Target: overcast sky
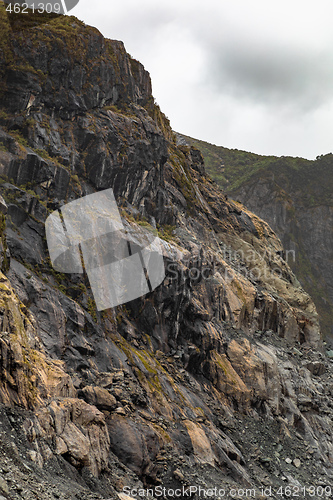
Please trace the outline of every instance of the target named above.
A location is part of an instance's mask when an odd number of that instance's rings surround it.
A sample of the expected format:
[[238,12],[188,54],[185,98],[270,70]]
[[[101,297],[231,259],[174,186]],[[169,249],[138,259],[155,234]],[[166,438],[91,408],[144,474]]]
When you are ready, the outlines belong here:
[[81,0],[71,13],[88,24],[95,26],[107,37],[124,41],[127,52],[142,62],[151,75],[154,95],[162,110],[168,117],[174,130],[218,145],[265,154],[300,156],[311,159],[333,151],[333,0],[326,0],[200,0],[95,0]]

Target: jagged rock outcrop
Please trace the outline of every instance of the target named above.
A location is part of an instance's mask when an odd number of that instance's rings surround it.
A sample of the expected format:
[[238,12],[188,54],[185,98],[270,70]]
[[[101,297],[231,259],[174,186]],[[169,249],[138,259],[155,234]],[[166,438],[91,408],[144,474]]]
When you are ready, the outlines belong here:
[[[202,486],[213,487],[222,482],[227,487],[281,485],[285,476],[292,483],[307,484],[309,474],[313,481],[325,475],[326,484],[332,484],[331,362],[323,353],[318,315],[312,301],[282,257],[283,245],[269,226],[242,205],[229,201],[207,175],[199,150],[177,146],[167,120],[153,102],[149,76],[140,64],[129,57],[119,42],[106,41],[97,31],[72,18],[60,17],[24,32],[26,43],[23,48],[19,34],[3,30],[8,49],[3,58],[1,72],[3,84],[0,142],[1,193],[7,206],[6,228],[2,227],[11,256],[0,292],[3,341],[0,422],[6,430],[11,429],[18,465],[29,468],[32,479],[25,489],[35,492],[35,477],[41,476],[45,490],[38,498],[44,499],[54,488],[60,474],[64,483],[56,487],[56,498],[74,498],[73,485],[77,484],[81,498],[117,498],[124,487],[189,485],[199,481]],[[138,227],[158,230],[162,245],[167,278],[154,292],[121,306],[101,312],[96,310],[86,275],[64,275],[53,270],[47,252],[44,223],[49,213],[71,200],[112,186],[127,231]],[[10,445],[4,444],[3,460],[11,476],[18,469],[8,461]],[[9,481],[0,484],[0,491],[14,493]],[[301,468],[285,461],[291,453],[293,459],[301,459]]]
[[333,221],[333,178],[332,174],[333,154],[320,155],[313,161],[298,158],[286,157],[262,156],[252,153],[215,146],[177,133],[177,141],[183,145],[189,144],[199,147],[205,158],[209,173],[232,198],[240,201],[270,225],[282,241],[286,259],[307,292],[311,295],[319,312],[322,331],[329,346],[332,342],[333,328],[333,293],[332,289],[333,255],[332,225]]
[[[333,290],[332,286],[333,274],[333,235],[332,231],[333,223],[333,205],[321,200],[318,193],[319,200],[313,201],[313,205],[308,206],[304,205],[303,192],[299,192],[292,186],[287,195],[281,196],[282,192],[285,188],[283,182],[276,179],[264,179],[260,182],[255,181],[241,187],[233,194],[272,226],[282,241],[284,248],[289,250],[289,263],[294,268],[297,275],[302,277],[302,282],[314,299],[322,317],[326,335],[326,339],[331,345],[333,333]],[[322,179],[323,185],[329,181],[323,174]]]
[[[70,463],[79,468],[87,467],[96,477],[107,467],[110,441],[104,415],[94,407],[79,399],[63,398],[59,400],[53,398],[49,405],[38,410],[32,419],[28,419],[23,423],[27,438],[36,449],[29,452],[31,457],[41,468],[45,461],[49,459],[53,454],[66,456]],[[53,447],[49,446],[52,441]]]
[[1,312],[1,376],[0,399],[2,404],[15,404],[27,408],[39,407],[43,400],[52,397],[74,395],[75,391],[70,377],[64,370],[64,364],[59,360],[52,360],[46,355],[36,331],[36,322],[28,309],[19,301],[8,280],[4,275],[0,273],[1,295],[0,308]]

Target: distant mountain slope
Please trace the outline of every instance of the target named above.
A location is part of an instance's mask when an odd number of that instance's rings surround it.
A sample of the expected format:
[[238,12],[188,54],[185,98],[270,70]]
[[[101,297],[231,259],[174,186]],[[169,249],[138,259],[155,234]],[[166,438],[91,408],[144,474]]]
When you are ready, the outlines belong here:
[[267,156],[217,146],[179,134],[178,139],[200,149],[205,159],[205,165],[208,172],[232,198],[239,200],[260,217],[267,221],[282,240],[285,249],[289,251],[289,263],[304,287],[314,299],[321,318],[321,326],[326,338],[333,338],[333,154],[321,155],[314,161],[299,158]]

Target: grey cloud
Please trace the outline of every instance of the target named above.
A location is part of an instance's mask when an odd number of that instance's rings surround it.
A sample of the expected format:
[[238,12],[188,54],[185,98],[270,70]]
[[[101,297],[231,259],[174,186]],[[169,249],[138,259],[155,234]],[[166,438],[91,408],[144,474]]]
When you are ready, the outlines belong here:
[[209,51],[207,60],[206,77],[218,92],[228,93],[237,97],[267,104],[273,104],[290,105],[301,110],[306,111],[317,108],[333,96],[333,53],[327,52],[316,54],[292,47],[289,51],[284,47],[268,45],[262,46],[256,43],[251,44],[244,42]]
[[315,3],[296,1],[238,0],[207,0],[203,2],[196,0],[162,0],[158,3],[154,0],[144,0],[140,3],[134,0],[125,0],[116,4],[102,0],[103,9],[92,9],[82,0],[73,12],[88,23],[96,25],[108,37],[123,40],[128,51],[143,63],[152,76],[154,95],[176,130],[223,145],[268,154],[290,154],[309,157],[331,150],[331,132],[333,124],[333,37],[331,25],[333,2],[325,0]]

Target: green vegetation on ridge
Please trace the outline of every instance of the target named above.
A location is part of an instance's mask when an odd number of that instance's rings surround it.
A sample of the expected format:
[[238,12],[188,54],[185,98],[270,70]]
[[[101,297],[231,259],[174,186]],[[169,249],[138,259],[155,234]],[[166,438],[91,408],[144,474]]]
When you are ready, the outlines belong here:
[[228,193],[232,194],[240,188],[255,179],[271,178],[274,182],[278,179],[279,191],[282,185],[285,192],[299,192],[303,206],[326,205],[333,205],[333,153],[318,156],[316,160],[309,160],[297,157],[288,157],[264,156],[235,149],[230,149],[218,146],[182,135],[187,142],[201,150],[205,160],[205,167],[210,176]]

